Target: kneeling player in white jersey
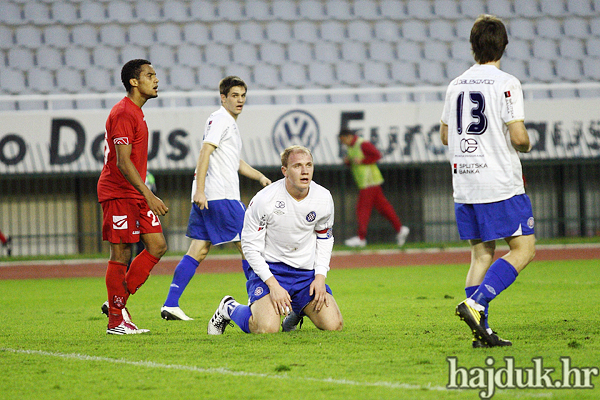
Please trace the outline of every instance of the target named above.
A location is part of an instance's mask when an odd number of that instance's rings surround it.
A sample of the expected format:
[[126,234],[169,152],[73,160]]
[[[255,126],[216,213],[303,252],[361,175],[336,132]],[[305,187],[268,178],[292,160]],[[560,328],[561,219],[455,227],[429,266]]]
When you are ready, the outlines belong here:
[[[500,19],[489,15],[481,15],[474,24],[469,38],[476,64],[451,82],[447,90],[440,129],[441,141],[448,146],[452,170],[456,220],[460,238],[470,242],[472,255],[465,290],[467,299],[457,306],[456,314],[468,324],[474,335],[473,347],[511,346],[511,342],[500,338],[488,327],[488,304],[499,294],[514,282],[517,276],[531,261],[535,254],[534,220],[530,201],[525,192],[521,164],[517,152],[530,152],[531,146],[524,122],[524,108],[521,84],[517,78],[500,70],[500,60],[508,43],[505,26]],[[509,253],[494,261],[495,242],[502,238],[509,244]]]
[[299,316],[307,315],[317,328],[324,330],[342,330],[343,318],[329,286],[324,283],[328,272],[334,239],[332,233],[334,218],[334,204],[331,194],[328,190],[312,181],[314,168],[312,155],[306,147],[292,146],[282,152],[281,159],[284,178],[261,190],[251,201],[245,216],[241,239],[243,251],[250,266],[245,269],[250,306],[242,305],[229,296],[223,298],[208,325],[208,334],[222,334],[230,321],[235,322],[245,333],[278,333],[282,317],[293,312]]

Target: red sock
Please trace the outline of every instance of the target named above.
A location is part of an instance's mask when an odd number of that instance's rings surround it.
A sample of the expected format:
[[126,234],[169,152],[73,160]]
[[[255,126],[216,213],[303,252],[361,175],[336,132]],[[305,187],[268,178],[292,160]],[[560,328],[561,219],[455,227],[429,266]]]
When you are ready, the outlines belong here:
[[108,327],[113,328],[119,325],[123,321],[122,310],[125,306],[129,295],[125,280],[127,265],[117,262],[109,261],[106,273],[106,285],[108,294],[109,312],[109,320]]
[[135,257],[131,264],[126,276],[126,286],[130,294],[134,294],[145,282],[148,278],[152,269],[158,263],[159,259],[150,254],[145,248],[139,255]]

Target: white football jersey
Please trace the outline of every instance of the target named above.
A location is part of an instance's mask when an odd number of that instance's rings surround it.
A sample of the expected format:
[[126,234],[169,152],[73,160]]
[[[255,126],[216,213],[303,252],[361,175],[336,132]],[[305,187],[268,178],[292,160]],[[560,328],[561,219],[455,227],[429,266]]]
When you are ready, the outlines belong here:
[[441,121],[448,126],[448,147],[453,177],[454,201],[458,203],[486,203],[504,200],[525,192],[524,188],[521,163],[517,152],[512,146],[507,125],[511,123],[524,120],[524,104],[520,80],[492,65],[482,65],[476,64],[452,81],[448,87]]
[[[236,121],[223,106],[220,109],[210,115],[206,122],[203,139],[203,143],[209,143],[217,147],[210,156],[209,164],[205,181],[205,193],[207,200],[216,200],[223,199],[240,200],[239,177],[238,173],[240,162],[242,146],[242,142]],[[192,198],[196,188],[196,179],[194,179],[192,186]]]
[[308,196],[299,202],[291,196],[285,187],[285,179],[281,179],[260,190],[251,201],[245,215],[241,239],[243,252],[251,267],[264,282],[272,275],[266,262],[281,262],[295,268],[306,270],[315,270],[315,273],[327,276],[334,241],[332,231],[334,220],[334,203],[330,191],[311,181]]

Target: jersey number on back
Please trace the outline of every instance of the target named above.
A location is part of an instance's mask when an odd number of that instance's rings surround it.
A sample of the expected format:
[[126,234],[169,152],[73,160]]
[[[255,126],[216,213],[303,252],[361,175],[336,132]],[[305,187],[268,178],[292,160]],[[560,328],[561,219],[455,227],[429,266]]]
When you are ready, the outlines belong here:
[[[471,109],[471,116],[473,121],[468,126],[466,130],[466,134],[481,135],[486,131],[488,124],[487,119],[484,113],[485,111],[485,98],[481,92],[469,92],[469,98],[473,106]],[[460,93],[457,99],[457,131],[460,136],[463,132],[462,119],[464,96],[465,91]]]

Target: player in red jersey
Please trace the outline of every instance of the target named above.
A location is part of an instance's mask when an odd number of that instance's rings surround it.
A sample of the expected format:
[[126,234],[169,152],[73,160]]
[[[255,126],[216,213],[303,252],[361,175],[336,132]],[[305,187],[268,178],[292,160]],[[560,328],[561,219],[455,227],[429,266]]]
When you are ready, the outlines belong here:
[[[138,328],[132,321],[126,305],[129,295],[134,294],[147,279],[151,271],[166,251],[167,247],[159,218],[168,212],[168,207],[145,184],[147,169],[148,139],[148,128],[141,108],[147,100],[158,96],[158,79],[150,61],[139,59],[128,61],[122,68],[121,79],[127,91],[127,95],[112,108],[106,123],[104,165],[97,186],[98,198],[103,210],[103,239],[110,242],[110,257],[106,274],[108,301],[105,305],[109,320],[107,333],[120,335],[144,333],[149,331]],[[131,257],[132,245],[141,240],[147,248],[134,258],[128,271],[127,264]]]

